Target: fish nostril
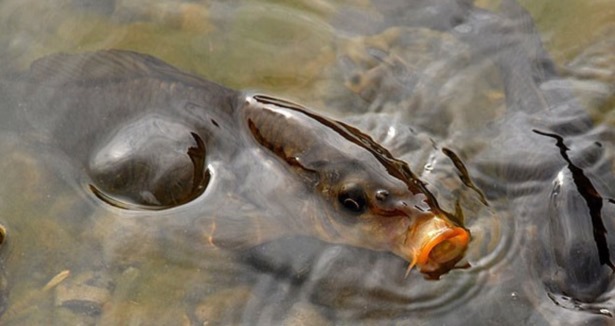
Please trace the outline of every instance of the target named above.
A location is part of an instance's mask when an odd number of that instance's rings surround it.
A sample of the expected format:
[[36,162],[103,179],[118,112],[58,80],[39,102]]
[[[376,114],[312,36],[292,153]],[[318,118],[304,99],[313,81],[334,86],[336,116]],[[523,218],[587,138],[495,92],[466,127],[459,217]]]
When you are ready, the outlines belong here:
[[385,190],[378,190],[375,196],[376,200],[381,201],[381,202],[386,200],[388,198],[389,194],[389,192]]

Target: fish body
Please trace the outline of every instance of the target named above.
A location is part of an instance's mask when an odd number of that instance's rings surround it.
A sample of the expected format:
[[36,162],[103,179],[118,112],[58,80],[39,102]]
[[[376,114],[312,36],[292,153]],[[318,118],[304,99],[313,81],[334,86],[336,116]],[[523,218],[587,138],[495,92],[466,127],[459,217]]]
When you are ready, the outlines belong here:
[[[220,217],[211,217],[208,239],[217,245],[234,244],[253,245],[282,235],[305,234],[333,243],[339,243],[395,253],[428,274],[438,274],[449,270],[462,257],[470,238],[469,232],[438,206],[436,199],[410,170],[406,163],[396,159],[384,148],[356,128],[322,116],[293,103],[267,96],[238,92],[181,71],[153,57],[128,51],[111,50],[73,55],[61,54],[43,58],[33,63],[30,70],[14,81],[20,85],[17,102],[27,124],[33,126],[50,145],[58,147],[84,174],[76,183],[111,206],[142,212],[146,215],[159,214],[190,203],[190,210],[197,215],[203,205],[220,208]],[[242,221],[241,210],[227,205],[253,207],[251,216],[260,211],[263,216]],[[231,167],[239,164],[258,166],[243,176],[234,173]],[[313,199],[301,201],[303,195]]]

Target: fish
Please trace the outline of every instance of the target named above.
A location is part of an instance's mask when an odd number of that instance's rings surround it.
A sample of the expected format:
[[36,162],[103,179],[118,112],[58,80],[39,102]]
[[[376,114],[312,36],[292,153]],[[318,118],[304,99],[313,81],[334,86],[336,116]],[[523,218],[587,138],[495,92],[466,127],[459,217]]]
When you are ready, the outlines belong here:
[[[77,187],[110,207],[139,212],[144,215],[159,215],[185,206],[198,213],[200,205],[225,206],[214,194],[241,177],[226,162],[240,159],[245,152],[259,153],[265,162],[254,162],[271,168],[271,175],[281,175],[293,179],[293,187],[282,189],[284,184],[265,187],[249,184],[261,198],[255,207],[285,207],[278,216],[242,222],[241,209],[209,219],[207,242],[222,247],[237,243],[252,246],[283,235],[304,234],[329,243],[340,244],[393,253],[409,263],[406,275],[415,267],[428,278],[436,278],[452,269],[462,259],[471,239],[470,231],[464,227],[459,217],[440,208],[436,198],[412,171],[407,163],[396,158],[367,134],[343,122],[323,116],[298,104],[268,95],[233,90],[176,68],[153,56],[125,50],[102,50],[95,52],[50,55],[34,61],[29,70],[13,78],[21,86],[14,92],[22,120],[53,147],[57,147],[83,176],[74,181]],[[273,200],[268,191],[299,198],[307,193],[318,199],[299,207],[286,208],[284,200]],[[233,195],[240,201],[247,197],[244,190]],[[262,173],[262,179],[268,178],[267,170],[255,170],[247,173]],[[231,193],[239,188],[228,186],[225,191]]]

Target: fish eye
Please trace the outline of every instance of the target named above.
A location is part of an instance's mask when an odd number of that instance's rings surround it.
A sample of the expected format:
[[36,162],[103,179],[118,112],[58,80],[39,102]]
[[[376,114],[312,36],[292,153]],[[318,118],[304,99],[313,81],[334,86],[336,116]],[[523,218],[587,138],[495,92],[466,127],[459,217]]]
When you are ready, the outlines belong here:
[[350,184],[352,185],[347,185],[342,188],[338,195],[338,201],[348,210],[354,213],[362,213],[366,208],[367,201],[365,193],[361,187],[355,184]]

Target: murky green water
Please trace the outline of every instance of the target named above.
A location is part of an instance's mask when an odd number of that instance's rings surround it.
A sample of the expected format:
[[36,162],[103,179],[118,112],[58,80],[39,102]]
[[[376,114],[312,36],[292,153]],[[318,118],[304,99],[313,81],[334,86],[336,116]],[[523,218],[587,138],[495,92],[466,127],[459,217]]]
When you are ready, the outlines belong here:
[[[603,200],[601,211],[612,261],[615,256],[615,220],[613,177],[613,122],[615,47],[613,38],[615,3],[607,0],[522,2],[536,20],[536,32],[528,20],[504,19],[512,10],[498,1],[476,1],[477,9],[446,1],[333,1],[64,1],[5,1],[0,4],[0,71],[6,75],[26,69],[32,61],[48,54],[118,48],[148,53],[180,68],[234,89],[259,91],[294,100],[324,114],[343,119],[359,127],[412,166],[449,211],[462,210],[473,238],[465,260],[471,267],[454,270],[437,281],[428,281],[415,271],[404,280],[405,262],[392,255],[346,246],[325,244],[310,238],[290,236],[249,249],[230,251],[218,248],[210,237],[216,224],[202,222],[233,216],[244,217],[249,228],[261,225],[259,219],[279,213],[280,202],[300,204],[305,197],[289,184],[282,201],[262,203],[261,212],[242,200],[263,190],[249,187],[259,180],[273,189],[275,173],[257,168],[249,161],[236,163],[221,175],[237,175],[247,181],[241,193],[225,193],[231,188],[214,187],[219,193],[166,212],[146,215],[110,207],[93,196],[71,159],[80,154],[60,149],[44,130],[61,117],[37,113],[23,124],[19,103],[4,101],[1,106],[0,174],[0,221],[8,229],[8,239],[1,247],[7,299],[0,323],[9,325],[70,324],[134,325],[273,324],[455,324],[541,325],[614,323],[613,278],[603,262],[598,262],[589,214],[574,172],[559,153],[555,139],[534,134],[531,129],[555,132],[564,137],[575,167],[581,168]],[[541,83],[541,76],[531,76],[536,35],[540,35],[556,64],[556,71],[568,79]],[[508,43],[494,47],[484,26],[489,23],[527,43],[517,55],[502,54]],[[484,206],[478,193],[463,184],[442,148],[448,148],[461,157],[489,203]],[[586,109],[596,126],[578,131],[574,121],[581,121]],[[217,203],[195,214],[194,208],[213,201]],[[492,16],[483,10],[501,11],[503,16]],[[271,178],[258,179],[259,172]]]

